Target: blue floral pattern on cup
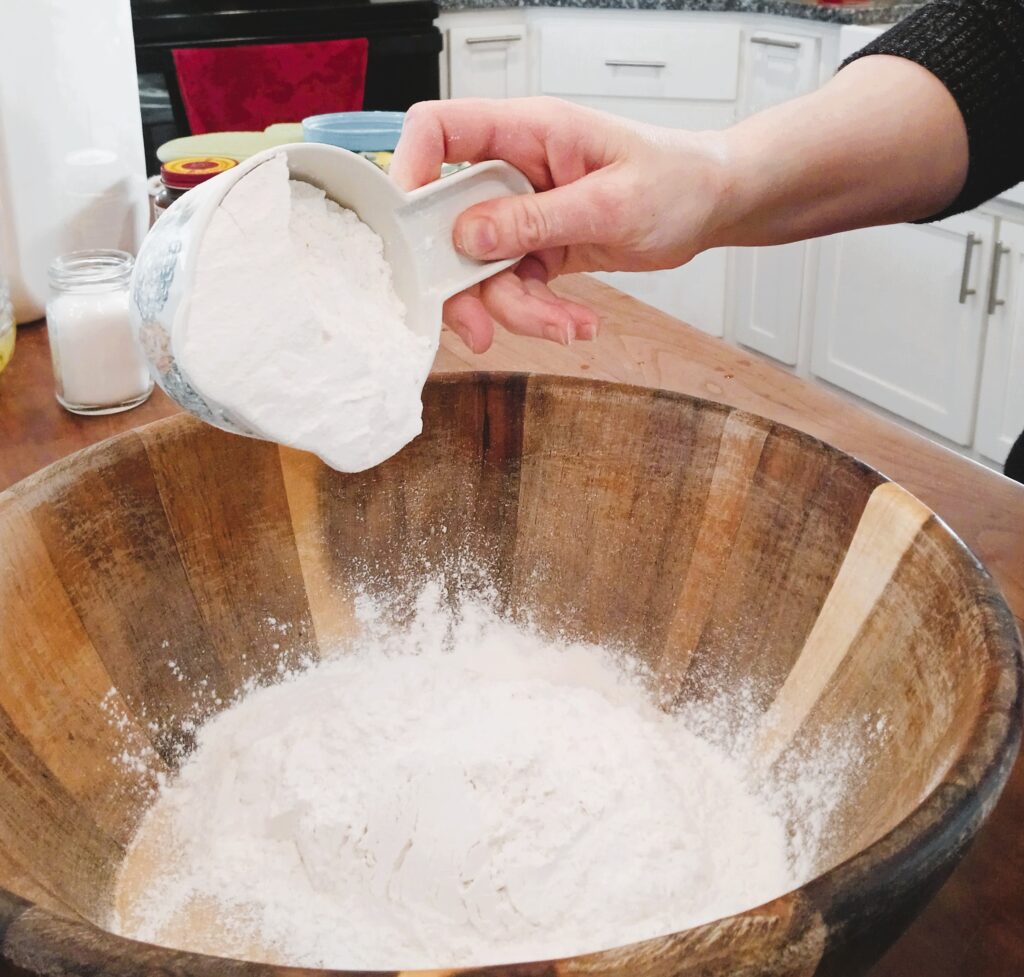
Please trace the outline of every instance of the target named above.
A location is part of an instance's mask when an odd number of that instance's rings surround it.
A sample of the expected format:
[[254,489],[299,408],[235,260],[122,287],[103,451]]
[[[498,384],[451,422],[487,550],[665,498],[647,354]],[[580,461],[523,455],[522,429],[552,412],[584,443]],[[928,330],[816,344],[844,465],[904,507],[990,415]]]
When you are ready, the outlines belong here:
[[149,232],[137,256],[132,277],[130,295],[131,316],[137,339],[150,366],[150,371],[158,385],[179,405],[205,421],[228,431],[254,437],[259,436],[219,406],[204,398],[191,383],[175,358],[172,339],[175,320],[185,298],[186,265],[192,250],[198,248],[206,221],[222,197],[215,179],[181,197],[159,218]]

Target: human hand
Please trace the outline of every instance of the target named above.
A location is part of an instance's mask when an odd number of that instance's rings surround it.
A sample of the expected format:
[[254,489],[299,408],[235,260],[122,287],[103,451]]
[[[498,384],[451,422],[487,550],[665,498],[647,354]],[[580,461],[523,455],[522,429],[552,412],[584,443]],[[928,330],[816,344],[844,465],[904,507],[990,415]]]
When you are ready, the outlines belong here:
[[453,241],[461,252],[476,259],[495,260],[526,255],[514,270],[503,272],[446,302],[443,319],[474,352],[483,352],[492,344],[495,321],[517,334],[547,338],[564,344],[597,336],[598,318],[592,310],[556,295],[546,284],[562,273],[601,270],[650,270],[680,266],[710,244],[715,202],[721,194],[720,149],[713,133],[698,133],[645,126],[550,97],[506,100],[457,100],[421,103],[410,108],[390,169],[391,177],[406,191],[438,179],[442,163],[504,159],[519,168],[535,186],[537,194],[497,199],[471,207],[456,222]]

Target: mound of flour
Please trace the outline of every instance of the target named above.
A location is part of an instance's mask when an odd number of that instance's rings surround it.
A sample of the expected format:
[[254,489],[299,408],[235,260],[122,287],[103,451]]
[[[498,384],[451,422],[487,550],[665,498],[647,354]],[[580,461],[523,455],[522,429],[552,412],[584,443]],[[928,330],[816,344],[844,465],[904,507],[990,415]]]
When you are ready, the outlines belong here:
[[291,180],[283,154],[256,167],[231,189],[213,216],[200,245],[193,292],[176,350],[181,365],[199,392],[263,437],[314,452],[335,469],[354,472],[377,465],[421,433],[421,393],[436,346],[411,332],[404,323],[404,307],[395,292],[380,238],[352,212],[341,208],[312,185]]
[[471,601],[455,616],[429,588],[421,597],[412,625],[398,631],[364,619],[364,637],[346,652],[245,697],[200,729],[196,748],[175,779],[162,787],[123,865],[112,928],[124,935],[188,949],[296,965],[359,969],[429,968],[541,959],[595,950],[660,935],[761,904],[800,883],[783,821],[750,789],[743,768],[677,717],[656,708],[636,667],[594,646],[551,642]]

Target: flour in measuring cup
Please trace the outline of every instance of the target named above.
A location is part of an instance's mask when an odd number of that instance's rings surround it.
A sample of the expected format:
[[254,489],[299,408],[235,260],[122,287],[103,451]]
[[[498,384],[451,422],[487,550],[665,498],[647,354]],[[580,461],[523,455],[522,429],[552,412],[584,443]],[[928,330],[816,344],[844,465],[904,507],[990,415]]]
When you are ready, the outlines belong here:
[[335,469],[355,472],[374,466],[398,451],[421,432],[421,391],[433,358],[433,345],[407,328],[380,237],[354,214],[326,198],[322,190],[291,178],[282,154],[254,168],[229,191],[212,218],[200,245],[194,284],[178,349],[179,363],[200,393],[264,438],[314,452]]

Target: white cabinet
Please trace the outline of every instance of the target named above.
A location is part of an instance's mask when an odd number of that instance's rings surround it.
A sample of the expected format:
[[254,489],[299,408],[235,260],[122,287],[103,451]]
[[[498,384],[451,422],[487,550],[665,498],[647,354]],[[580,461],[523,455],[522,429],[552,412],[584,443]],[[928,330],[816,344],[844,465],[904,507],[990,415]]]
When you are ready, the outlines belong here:
[[668,103],[649,107],[659,109],[661,124],[690,128],[705,122],[722,125],[732,122],[738,90],[740,31],[738,25],[682,23],[671,28],[663,24],[635,25],[626,30],[618,21],[586,23],[555,21],[543,24],[540,33],[540,84],[542,93],[566,97],[639,119],[647,114],[647,107],[637,110],[633,104]]
[[[728,127],[735,119],[739,90],[741,29],[738,23],[680,21],[671,25],[665,22],[625,24],[620,18],[581,23],[579,19],[550,18],[540,23],[539,91],[639,121],[672,127],[700,129]],[[729,252],[721,249],[703,254],[682,268],[656,272],[604,274],[597,276],[645,302],[718,337],[724,334]]]
[[838,234],[822,241],[814,314],[812,369],[814,374],[961,445],[971,444],[983,345],[985,274],[992,246],[993,220],[971,213],[929,225],[899,225]]
[[[972,456],[999,465],[1024,426],[1024,206],[1023,183],[993,206],[932,225],[904,225],[859,231],[777,247],[720,249],[700,255],[684,268],[660,272],[599,274],[603,280],[713,335],[722,336],[795,367],[798,375],[819,377],[934,433]],[[449,90],[453,97],[551,94],[643,122],[678,128],[713,129],[812,91],[829,77],[840,62],[886,28],[823,24],[761,14],[643,10],[578,10],[533,7],[444,13],[438,21],[446,35]]]
[[[800,341],[802,300],[804,290],[805,272],[810,246],[803,242],[771,247],[734,249],[734,295],[733,337],[740,343],[790,365],[797,365]],[[744,117],[808,93],[817,87],[820,68],[819,38],[767,30],[745,32],[743,50],[744,58],[739,115]]]
[[449,68],[448,89],[450,97],[508,98],[528,95],[528,57],[527,28],[521,24],[490,24],[486,25],[450,28],[447,33],[448,64]]
[[663,22],[624,24],[619,18],[580,23],[579,19],[544,21],[539,28],[539,83],[541,93],[558,96],[640,121],[679,128],[721,128],[734,122],[739,80],[740,27],[736,24],[680,22],[671,26]]
[[734,253],[734,292],[735,296],[733,334],[736,341],[794,367],[798,360],[806,261],[809,247],[805,241],[777,246],[753,248],[735,248]]
[[998,224],[997,249],[990,263],[984,298],[985,312],[988,321],[978,409],[976,444],[979,453],[1002,465],[1013,443],[1024,429],[1024,225],[1003,220]]
[[769,30],[756,30],[744,32],[744,66],[739,111],[742,118],[812,91],[818,87],[820,68],[819,38]]
[[599,273],[595,276],[621,290],[714,336],[723,336],[725,323],[725,296],[727,287],[728,253],[725,249],[716,249],[699,255],[683,267],[665,271],[633,273],[623,272]]

